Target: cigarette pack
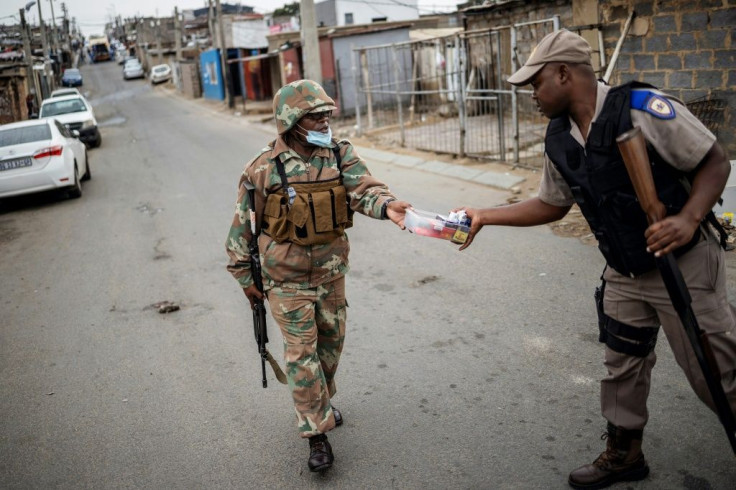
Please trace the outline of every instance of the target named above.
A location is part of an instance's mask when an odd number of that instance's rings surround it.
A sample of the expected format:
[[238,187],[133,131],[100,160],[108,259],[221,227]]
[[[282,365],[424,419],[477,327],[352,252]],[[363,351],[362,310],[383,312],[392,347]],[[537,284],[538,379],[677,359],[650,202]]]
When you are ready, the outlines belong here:
[[420,235],[449,240],[455,243],[461,244],[466,241],[468,234],[470,222],[465,216],[463,211],[461,217],[454,213],[450,213],[450,216],[444,216],[431,212],[413,209],[406,210],[404,223],[407,229],[413,233]]

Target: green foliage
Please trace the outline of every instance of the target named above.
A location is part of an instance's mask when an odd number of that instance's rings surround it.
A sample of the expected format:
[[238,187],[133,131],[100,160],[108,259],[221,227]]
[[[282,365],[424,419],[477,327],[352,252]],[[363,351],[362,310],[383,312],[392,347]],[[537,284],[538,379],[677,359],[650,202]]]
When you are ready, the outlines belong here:
[[275,9],[273,13],[273,17],[280,16],[299,16],[300,10],[300,5],[298,1],[288,4],[286,4],[282,7]]

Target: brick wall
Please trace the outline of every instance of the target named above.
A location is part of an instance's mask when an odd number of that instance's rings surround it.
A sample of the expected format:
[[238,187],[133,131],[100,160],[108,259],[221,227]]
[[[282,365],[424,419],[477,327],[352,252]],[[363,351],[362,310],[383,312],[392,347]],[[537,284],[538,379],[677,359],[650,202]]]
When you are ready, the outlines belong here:
[[608,57],[612,54],[630,10],[634,8],[640,21],[649,27],[644,35],[627,35],[610,82],[616,84],[634,80],[650,83],[686,102],[704,100],[692,108],[693,112],[703,119],[720,122],[717,134],[719,141],[727,150],[731,158],[736,158],[736,28],[736,0],[674,0],[660,1],[622,0],[599,0],[601,22],[604,26],[604,40]]

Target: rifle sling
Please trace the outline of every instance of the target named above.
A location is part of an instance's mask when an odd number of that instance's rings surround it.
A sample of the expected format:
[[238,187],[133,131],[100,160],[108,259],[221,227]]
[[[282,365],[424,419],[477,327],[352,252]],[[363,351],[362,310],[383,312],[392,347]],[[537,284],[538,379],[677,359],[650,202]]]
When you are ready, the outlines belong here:
[[276,361],[266,348],[266,359],[269,363],[278,381],[282,384],[287,384],[286,376]]

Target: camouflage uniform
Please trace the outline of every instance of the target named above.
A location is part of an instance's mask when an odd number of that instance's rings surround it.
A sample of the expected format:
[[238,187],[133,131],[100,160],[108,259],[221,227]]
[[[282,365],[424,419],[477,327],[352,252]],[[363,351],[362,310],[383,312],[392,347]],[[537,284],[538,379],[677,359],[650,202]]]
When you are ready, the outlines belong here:
[[[301,246],[288,241],[278,243],[262,232],[258,238],[263,274],[263,281],[272,315],[279,325],[283,336],[286,371],[296,410],[300,435],[305,438],[331,430],[336,425],[329,399],[336,393],[334,378],[344,341],[346,312],[344,277],[348,270],[349,241],[346,234],[328,244]],[[244,289],[253,284],[247,244],[251,238],[249,214],[250,204],[244,183],[248,182],[255,187],[255,205],[258,229],[262,221],[264,205],[269,194],[281,191],[281,180],[275,163],[279,157],[283,163],[289,183],[319,181],[337,178],[340,174],[332,148],[315,147],[310,159],[305,160],[287,145],[284,136],[307,112],[335,109],[334,102],[316,82],[301,80],[282,87],[274,97],[274,110],[279,136],[246,165],[240,180],[234,219],[226,243],[227,252],[231,260],[227,268]],[[343,184],[347,190],[350,209],[373,218],[385,219],[385,205],[395,198],[386,185],[372,177],[365,164],[348,140],[333,142],[340,154]]]

